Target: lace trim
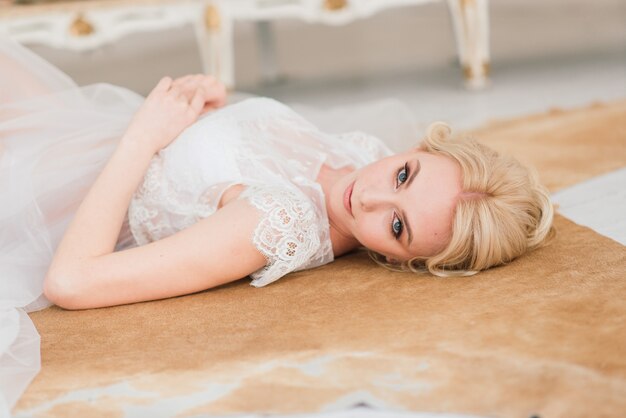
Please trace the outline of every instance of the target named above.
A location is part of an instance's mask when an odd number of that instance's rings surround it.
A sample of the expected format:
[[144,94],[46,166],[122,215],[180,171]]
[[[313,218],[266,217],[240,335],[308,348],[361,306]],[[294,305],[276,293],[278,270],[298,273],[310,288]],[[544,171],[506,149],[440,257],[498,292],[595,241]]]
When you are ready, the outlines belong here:
[[293,192],[283,187],[250,185],[240,194],[239,198],[247,198],[252,205],[261,211],[263,215],[253,234],[252,241],[256,248],[264,255],[268,262],[264,267],[250,274],[252,279],[251,285],[261,287],[273,282],[306,264],[319,248],[320,244],[316,218],[314,209],[309,201],[300,197]]
[[[144,245],[167,237],[192,225],[200,219],[207,216],[213,212],[208,202],[198,201],[193,194],[181,189],[175,182],[168,181],[163,175],[163,161],[160,155],[156,154],[148,167],[143,181],[133,195],[130,202],[128,212],[128,221],[131,232],[138,245]],[[189,183],[197,185],[198,180]]]

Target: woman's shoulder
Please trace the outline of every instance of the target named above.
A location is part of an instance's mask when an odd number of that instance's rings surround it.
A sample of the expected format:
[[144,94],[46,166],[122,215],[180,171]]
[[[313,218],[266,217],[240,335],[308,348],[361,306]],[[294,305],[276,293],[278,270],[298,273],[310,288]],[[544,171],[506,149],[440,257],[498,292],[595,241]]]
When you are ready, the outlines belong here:
[[239,194],[238,198],[248,200],[251,206],[256,208],[262,215],[252,238],[254,245],[266,258],[268,262],[266,266],[250,276],[254,279],[251,284],[258,287],[271,283],[289,272],[316,266],[332,260],[332,250],[329,258],[327,253],[328,241],[324,232],[324,227],[313,203],[305,194],[285,184],[254,184],[248,186]]
[[267,213],[273,213],[278,216],[275,220],[279,222],[282,227],[287,228],[305,225],[309,227],[314,226],[319,220],[312,199],[295,186],[283,182],[279,183],[254,183],[246,186],[237,197],[246,198],[256,207]]

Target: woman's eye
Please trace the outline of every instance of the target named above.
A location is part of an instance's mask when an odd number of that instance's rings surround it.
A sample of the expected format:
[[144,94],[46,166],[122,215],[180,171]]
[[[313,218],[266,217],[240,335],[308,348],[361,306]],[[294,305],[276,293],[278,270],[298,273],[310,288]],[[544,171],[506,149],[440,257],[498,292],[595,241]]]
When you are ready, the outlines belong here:
[[405,163],[405,164],[402,169],[398,171],[397,176],[397,185],[399,185],[405,182],[408,178],[409,171],[408,170],[408,163]]
[[403,225],[401,220],[394,216],[394,219],[392,223],[392,232],[396,239],[401,235],[403,227]]

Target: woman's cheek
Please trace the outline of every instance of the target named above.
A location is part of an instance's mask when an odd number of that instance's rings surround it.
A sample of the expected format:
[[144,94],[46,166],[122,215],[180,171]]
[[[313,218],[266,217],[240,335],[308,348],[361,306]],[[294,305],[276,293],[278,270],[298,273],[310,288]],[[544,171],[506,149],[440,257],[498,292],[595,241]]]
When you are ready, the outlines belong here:
[[363,226],[360,228],[358,240],[364,246],[372,250],[379,252],[384,252],[385,243],[389,239],[384,234],[384,228],[382,228],[380,220],[370,219],[364,219],[362,223]]

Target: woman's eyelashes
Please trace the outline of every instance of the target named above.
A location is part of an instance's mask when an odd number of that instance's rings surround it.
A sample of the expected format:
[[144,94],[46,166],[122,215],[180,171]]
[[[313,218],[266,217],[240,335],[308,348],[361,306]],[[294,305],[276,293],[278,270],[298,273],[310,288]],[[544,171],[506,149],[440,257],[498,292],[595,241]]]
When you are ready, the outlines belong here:
[[[403,223],[394,212],[394,217],[392,221],[391,230],[393,236],[398,240],[402,233],[403,227]],[[409,172],[408,162],[406,162],[402,168],[396,173],[396,188],[408,180]]]
[[394,217],[392,223],[392,233],[396,240],[398,240],[401,235],[403,229],[403,225],[402,221],[394,214]]
[[404,166],[397,172],[396,179],[396,188],[407,180],[409,175],[409,171],[408,162],[404,164]]

